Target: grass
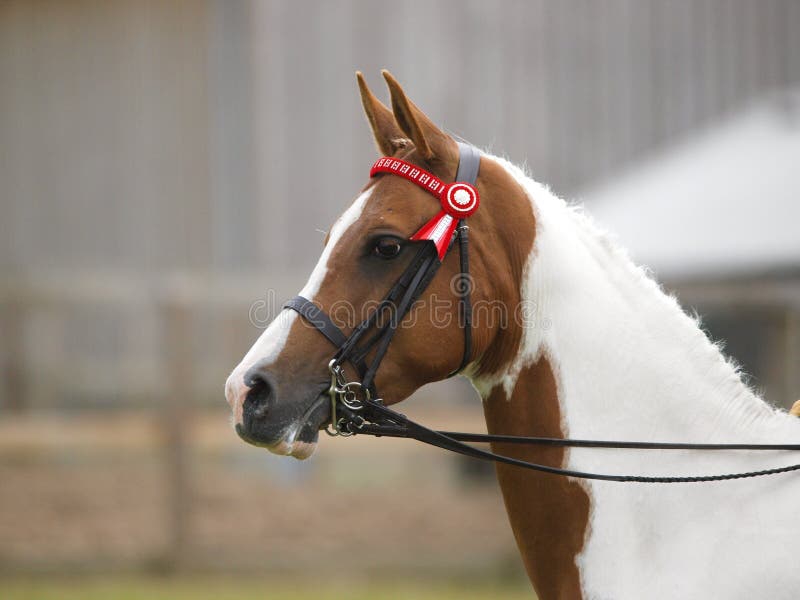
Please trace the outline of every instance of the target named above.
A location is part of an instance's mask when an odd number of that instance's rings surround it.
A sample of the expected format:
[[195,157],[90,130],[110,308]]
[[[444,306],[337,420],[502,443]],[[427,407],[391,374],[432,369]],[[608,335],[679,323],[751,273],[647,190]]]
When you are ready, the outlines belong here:
[[234,577],[230,576],[184,575],[173,577],[135,576],[131,575],[75,577],[8,577],[0,579],[0,597],[4,600],[256,600],[372,600],[377,599],[398,600],[485,600],[501,598],[505,600],[534,599],[534,595],[529,585],[517,581],[510,583],[491,581],[423,580],[407,579],[372,581],[354,581],[351,586],[339,579],[328,584],[311,574],[310,578],[293,580],[285,578],[276,579],[250,576]]

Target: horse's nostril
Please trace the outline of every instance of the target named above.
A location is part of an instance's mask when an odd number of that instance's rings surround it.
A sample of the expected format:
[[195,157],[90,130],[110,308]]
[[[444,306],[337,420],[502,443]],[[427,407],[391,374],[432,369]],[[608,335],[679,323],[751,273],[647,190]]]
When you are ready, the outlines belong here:
[[256,372],[251,371],[245,375],[245,383],[250,389],[247,393],[244,405],[244,414],[257,419],[263,419],[267,414],[274,401],[274,389],[268,377],[265,373],[256,371]]

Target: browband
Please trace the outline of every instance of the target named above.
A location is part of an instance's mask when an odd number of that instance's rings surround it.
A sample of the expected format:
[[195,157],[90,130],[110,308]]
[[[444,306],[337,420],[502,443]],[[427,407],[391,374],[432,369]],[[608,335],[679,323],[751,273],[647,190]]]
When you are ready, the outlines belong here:
[[394,174],[408,180],[439,199],[441,210],[409,239],[416,241],[428,240],[433,241],[436,247],[439,260],[443,260],[459,221],[471,216],[478,209],[480,201],[479,194],[474,185],[478,173],[480,156],[477,150],[470,145],[459,143],[459,163],[455,182],[447,184],[433,174],[409,162],[392,157],[382,157],[375,162],[370,172],[370,178],[380,174]]

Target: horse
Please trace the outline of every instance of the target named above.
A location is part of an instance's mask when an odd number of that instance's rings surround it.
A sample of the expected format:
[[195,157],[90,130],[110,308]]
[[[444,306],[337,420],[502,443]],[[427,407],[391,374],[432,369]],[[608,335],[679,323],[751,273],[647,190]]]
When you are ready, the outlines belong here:
[[[463,272],[456,252],[448,253],[414,306],[450,306],[451,319],[436,318],[432,311],[412,311],[397,328],[373,381],[386,407],[401,401],[425,384],[460,373],[469,379],[481,397],[488,432],[501,434],[688,442],[796,443],[800,438],[800,419],[770,406],[744,383],[738,369],[671,296],[580,208],[569,204],[505,159],[480,151],[476,188],[481,206],[469,219],[471,302],[475,314],[468,343],[458,314],[462,295],[451,283]],[[670,485],[581,480],[497,464],[496,473],[519,552],[535,591],[541,599],[668,599],[796,598],[800,587],[800,522],[797,518],[800,478],[791,473],[760,479]],[[299,311],[281,311],[230,375],[225,387],[236,431],[246,442],[303,460],[313,453],[320,430],[331,422],[328,394],[332,347]],[[432,242],[408,239],[435,216],[439,208],[425,189],[404,178],[376,172],[330,230],[320,257],[300,295],[320,311],[330,315],[344,301],[357,312],[375,305],[413,259],[416,247]],[[687,475],[766,468],[788,458],[786,453],[727,451],[702,454],[681,450],[655,454],[629,450],[523,446],[495,442],[491,449],[518,459],[573,469],[652,475]],[[392,74],[382,71],[391,96],[391,109],[376,98],[359,72],[357,80],[366,117],[379,153],[447,181],[454,181],[460,158],[458,141],[433,123],[409,98]],[[504,307],[506,318],[489,318],[480,308]],[[341,366],[351,379],[358,379],[358,369],[349,363]],[[347,335],[356,325],[344,324]]]

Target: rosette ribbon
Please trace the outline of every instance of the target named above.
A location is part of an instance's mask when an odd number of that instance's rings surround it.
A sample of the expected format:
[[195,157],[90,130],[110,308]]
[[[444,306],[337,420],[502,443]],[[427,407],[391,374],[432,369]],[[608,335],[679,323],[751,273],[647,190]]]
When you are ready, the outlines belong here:
[[472,215],[478,208],[480,201],[477,189],[471,184],[464,182],[455,182],[447,184],[434,175],[406,161],[390,157],[382,157],[375,162],[370,172],[370,178],[383,172],[400,176],[415,184],[439,199],[441,210],[421,228],[409,238],[414,241],[429,240],[435,244],[440,262],[444,258],[459,221]]

